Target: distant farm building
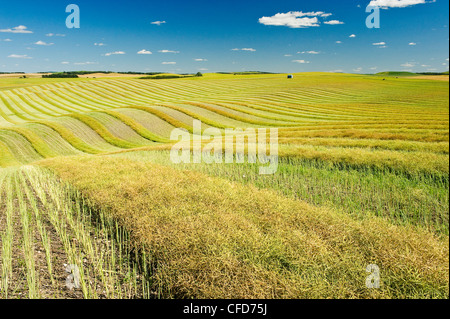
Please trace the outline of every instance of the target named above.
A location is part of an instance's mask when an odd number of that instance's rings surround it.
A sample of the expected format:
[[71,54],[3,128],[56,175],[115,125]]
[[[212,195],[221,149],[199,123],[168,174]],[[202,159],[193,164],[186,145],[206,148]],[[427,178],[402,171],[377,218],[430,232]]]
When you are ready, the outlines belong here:
[[295,77],[292,75],[288,75],[287,79],[288,78],[289,79],[293,79]]

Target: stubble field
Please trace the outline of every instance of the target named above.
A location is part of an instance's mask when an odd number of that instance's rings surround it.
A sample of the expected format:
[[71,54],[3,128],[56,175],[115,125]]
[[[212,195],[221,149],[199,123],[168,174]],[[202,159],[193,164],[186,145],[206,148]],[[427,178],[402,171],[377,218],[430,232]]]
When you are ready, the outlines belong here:
[[[343,74],[305,73],[288,80],[285,75],[229,75],[207,74],[203,77],[166,80],[145,80],[136,78],[32,79],[0,78],[0,297],[6,298],[448,298],[449,264],[448,190],[449,186],[449,82],[445,81]],[[276,175],[259,176],[257,164],[173,164],[170,160],[170,134],[177,127],[192,132],[193,120],[200,120],[205,128],[279,128],[279,166]],[[373,264],[380,268],[381,288],[368,289],[366,267]],[[81,276],[79,286],[71,291],[65,282],[75,265]]]

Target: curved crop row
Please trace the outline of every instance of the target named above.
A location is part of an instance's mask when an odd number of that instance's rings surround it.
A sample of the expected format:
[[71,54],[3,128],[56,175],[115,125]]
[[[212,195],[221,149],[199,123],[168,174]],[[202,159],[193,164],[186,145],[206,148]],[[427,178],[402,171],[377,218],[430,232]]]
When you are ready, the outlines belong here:
[[154,109],[150,107],[142,106],[129,106],[126,108],[132,108],[141,110],[147,112],[156,116],[165,121],[171,125],[177,128],[183,128],[187,130],[192,133],[192,127],[187,125],[184,123],[160,111]]
[[293,124],[276,123],[263,121],[262,120],[249,118],[242,116],[233,114],[229,112],[221,110],[217,108],[199,103],[197,102],[185,102],[188,104],[205,109],[207,110],[224,116],[242,122],[257,125],[274,127],[272,126],[292,126]]
[[396,151],[413,151],[428,152],[444,154],[449,154],[449,144],[446,142],[422,142],[398,140],[367,139],[345,138],[322,138],[304,137],[306,138],[297,137],[285,138],[283,137],[278,140],[282,144],[306,145],[321,146],[343,147],[350,148],[375,149],[382,149]]
[[35,121],[35,122],[46,126],[52,129],[57,133],[65,140],[71,144],[75,148],[85,153],[92,154],[99,154],[101,151],[84,142],[84,141],[76,136],[73,132],[62,125],[52,121]]
[[7,145],[0,141],[0,155],[1,153],[0,160],[0,170],[2,166],[3,167],[11,166],[20,165],[20,162],[16,159],[7,146]]
[[112,116],[116,118],[130,127],[137,133],[147,139],[155,142],[159,142],[163,143],[168,142],[168,140],[151,132],[148,130],[143,126],[131,118],[123,114],[113,111],[102,111],[102,113],[105,113]]
[[89,126],[91,128],[96,132],[104,139],[109,143],[118,147],[123,148],[135,148],[143,145],[134,144],[125,140],[118,138],[111,133],[106,127],[99,122],[93,118],[89,116],[81,114],[71,114],[69,116],[78,120]]
[[[449,122],[446,83],[433,84],[402,80],[391,83],[384,83],[375,78],[344,75],[315,74],[298,76],[293,82],[278,75],[256,76],[231,76],[214,79],[143,80],[139,79],[111,79],[71,81],[62,81],[33,86],[26,86],[0,92],[0,123],[4,125],[3,130],[14,128],[16,133],[26,139],[39,156],[51,157],[78,153],[99,154],[144,147],[153,143],[168,143],[171,130],[182,127],[192,133],[192,123],[194,119],[199,120],[206,126],[222,129],[240,127],[279,127],[279,142],[298,151],[298,155],[308,157],[303,148],[327,148],[330,161],[341,157],[341,152],[391,152],[394,159],[390,161],[382,160],[387,166],[405,168],[406,164],[397,165],[396,158],[410,157],[418,153],[432,156],[447,155],[449,150],[445,144],[448,140]],[[13,136],[9,136],[7,145],[15,157],[19,156],[20,141],[15,145]],[[410,166],[430,166],[433,171],[440,166],[431,161],[425,160]],[[140,116],[138,112],[144,112],[149,116]],[[412,91],[421,87],[421,92]],[[321,153],[320,158],[328,158]]]
[[50,146],[35,133],[28,129],[21,127],[11,127],[9,128],[4,128],[0,129],[0,132],[5,131],[9,131],[17,133],[23,136],[31,144],[38,154],[45,158],[54,157],[58,156],[59,154],[52,150]]
[[169,139],[172,131],[176,128],[175,127],[158,117],[154,115],[144,111],[136,109],[130,108],[120,108],[113,111],[125,115],[129,117],[144,127],[149,131],[165,139]]

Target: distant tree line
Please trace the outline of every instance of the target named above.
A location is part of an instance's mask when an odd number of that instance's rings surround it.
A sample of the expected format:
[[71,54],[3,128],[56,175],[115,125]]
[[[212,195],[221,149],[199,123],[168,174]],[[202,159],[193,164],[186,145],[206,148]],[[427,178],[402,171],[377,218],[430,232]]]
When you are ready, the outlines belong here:
[[40,74],[45,73],[52,73],[49,75],[43,75],[44,78],[75,78],[75,74],[78,78],[79,75],[100,74],[110,74],[114,73],[116,74],[147,75],[155,75],[162,74],[162,72],[137,72],[131,71],[125,72],[103,71],[65,71],[61,72],[39,72]]
[[78,75],[74,73],[70,72],[62,72],[60,73],[54,73],[47,75],[42,75],[42,78],[78,78]]
[[147,75],[153,75],[162,74],[162,72],[139,72],[129,71],[125,72],[105,71],[64,71],[64,73],[68,73],[80,75],[99,74],[109,74],[113,73],[118,74],[128,74]]
[[447,72],[428,72],[418,73],[416,74],[423,75],[449,75],[449,74],[448,70]]
[[195,74],[184,74],[180,75],[174,74],[162,74],[154,76],[149,76],[139,78],[141,79],[177,79],[182,78],[197,77],[201,77],[204,75],[200,72],[199,72],[194,75]]
[[158,75],[154,76],[150,76],[142,77],[139,79],[175,79],[187,77],[188,76],[171,75]]
[[216,74],[220,74],[237,75],[257,75],[262,74],[260,75],[267,74],[278,74],[276,73],[271,72],[257,71],[244,71],[242,72],[216,72]]
[[386,71],[388,72],[384,72],[376,73],[375,75],[394,76],[406,76],[425,75],[449,75],[449,73],[448,71],[444,72],[416,72],[418,73],[408,72],[390,71]]

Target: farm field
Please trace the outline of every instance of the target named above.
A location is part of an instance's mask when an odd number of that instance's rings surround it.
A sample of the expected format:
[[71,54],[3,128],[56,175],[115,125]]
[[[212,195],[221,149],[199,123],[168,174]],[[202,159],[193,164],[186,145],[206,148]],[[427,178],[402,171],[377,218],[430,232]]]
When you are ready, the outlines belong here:
[[[322,73],[301,73],[288,80],[284,74],[245,75],[206,74],[202,77],[165,80],[140,79],[132,76],[76,79],[0,78],[0,298],[375,298],[449,298],[449,79],[418,78]],[[259,176],[257,164],[175,164],[170,161],[171,131],[181,127],[192,133],[194,119],[203,122],[203,128],[279,128],[279,166],[275,175]],[[381,272],[381,289],[366,289],[367,265],[376,264]],[[74,290],[67,289],[66,280],[74,264],[82,279]]]

